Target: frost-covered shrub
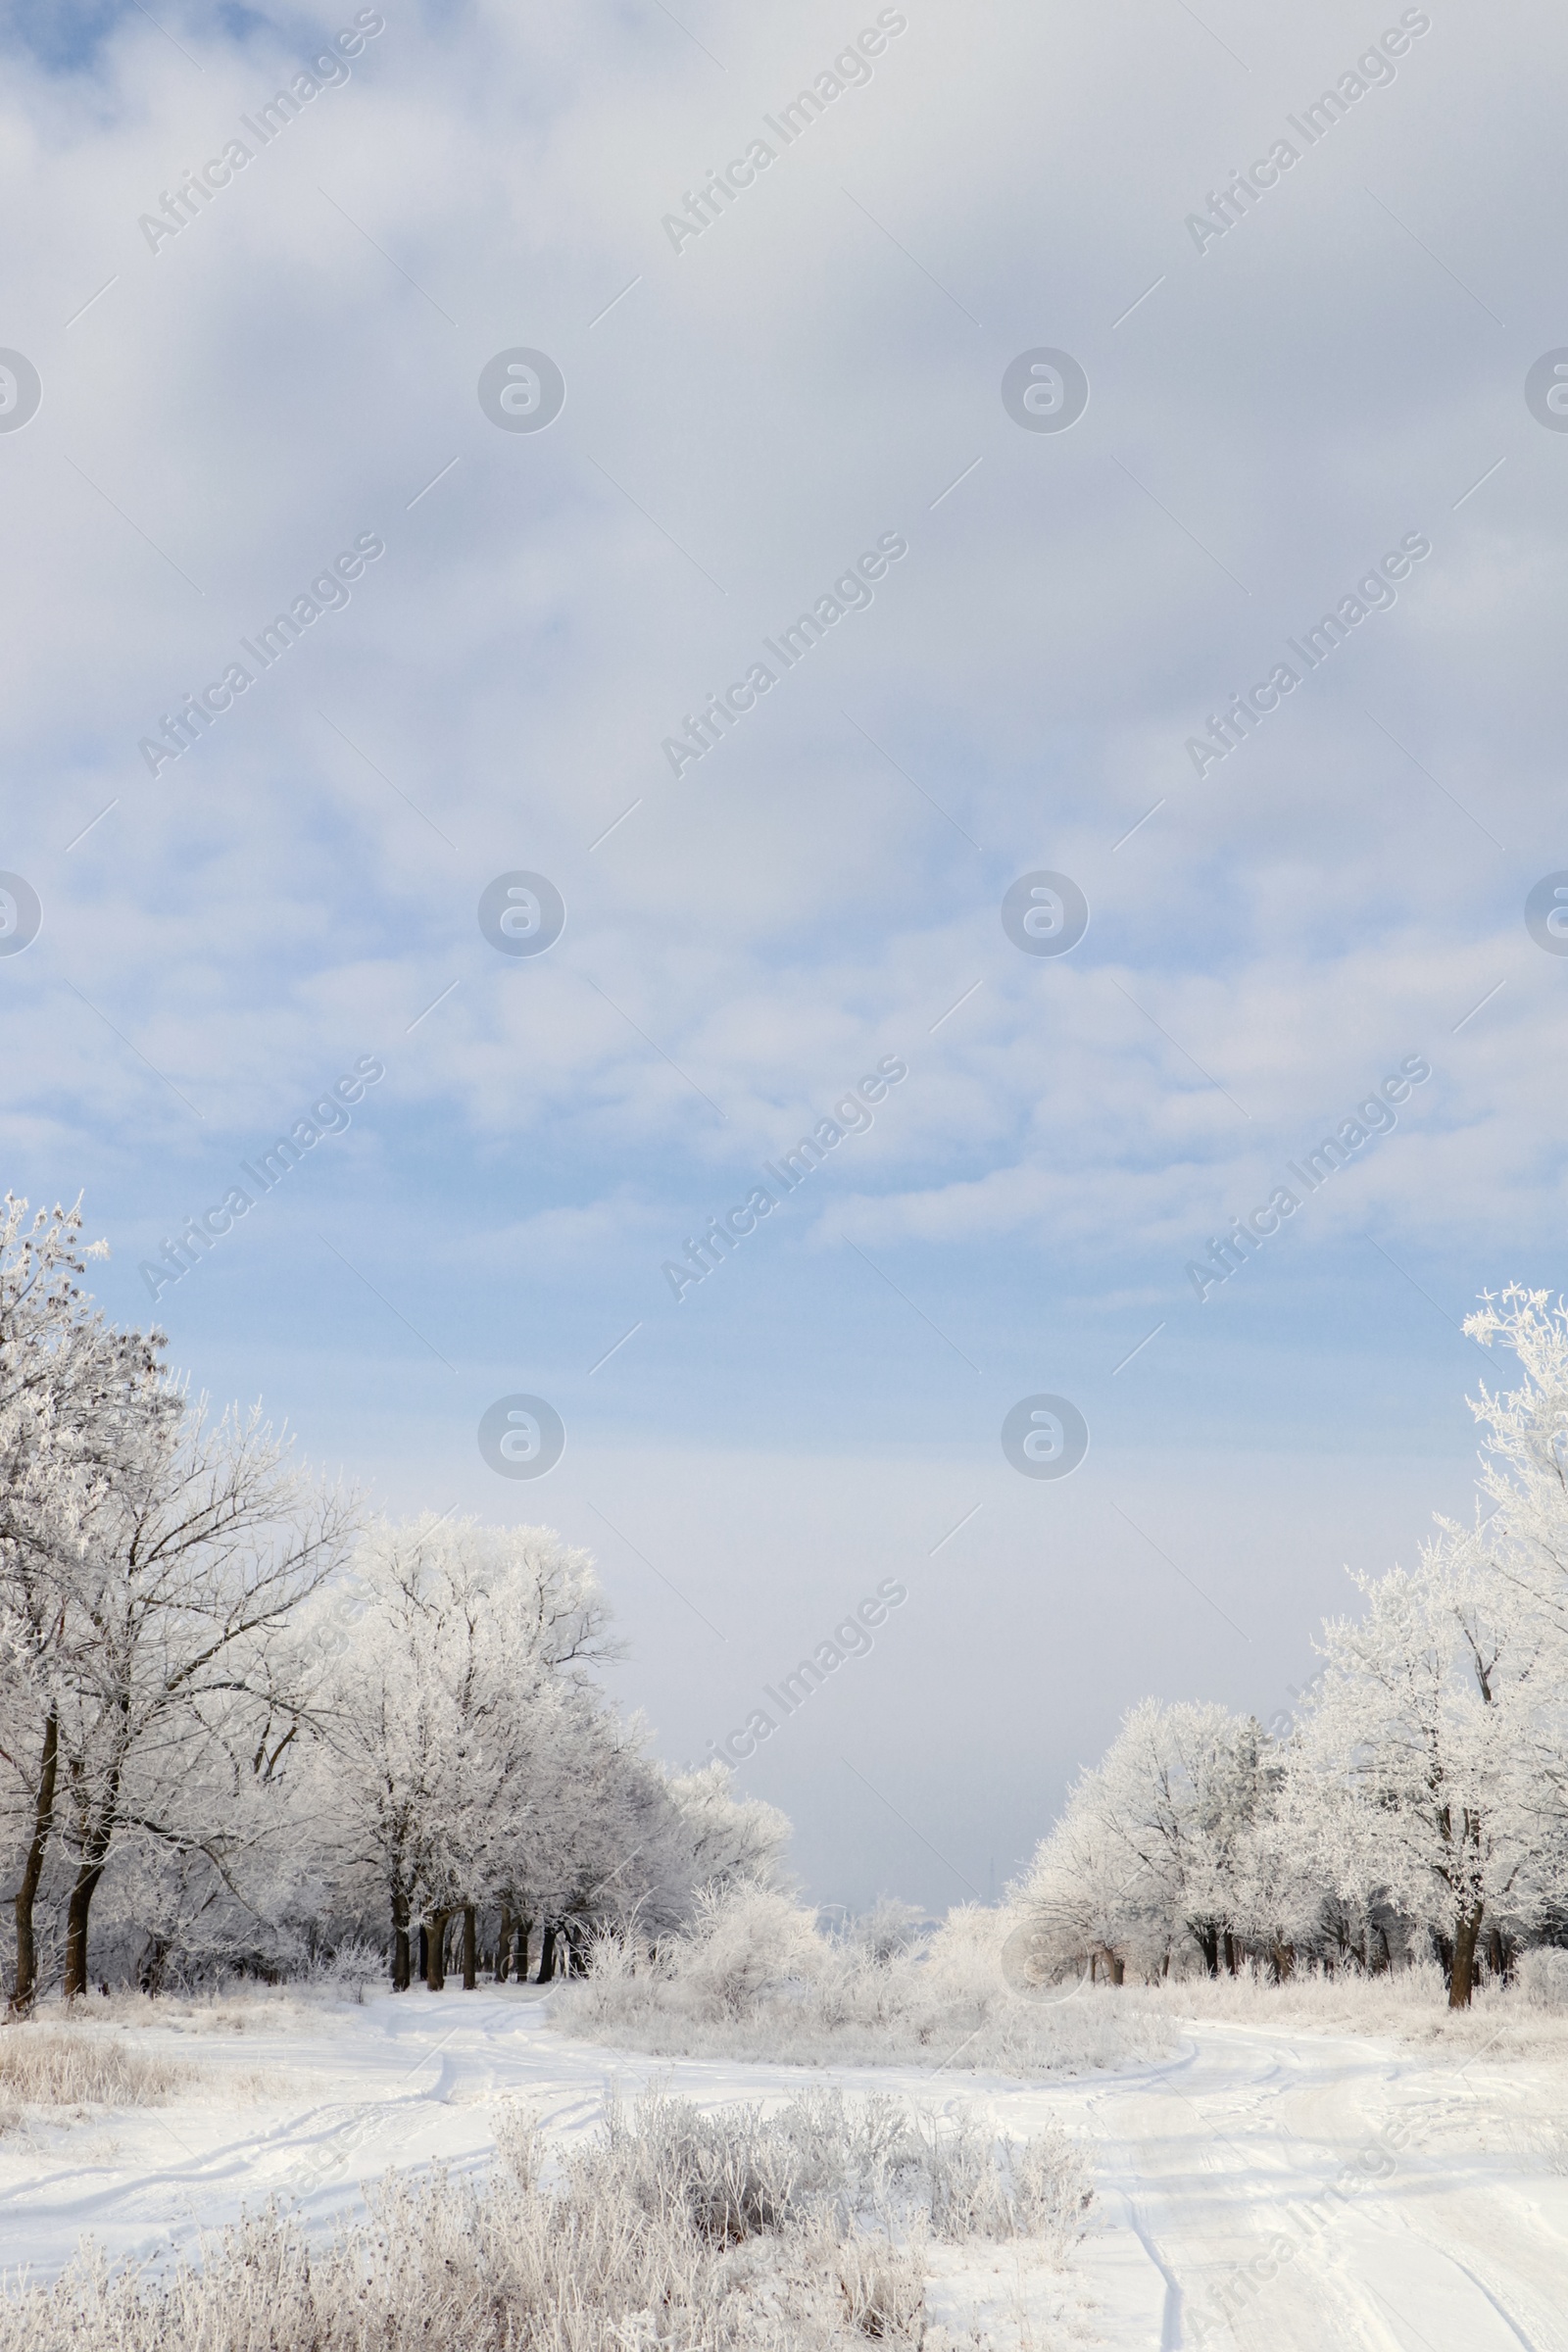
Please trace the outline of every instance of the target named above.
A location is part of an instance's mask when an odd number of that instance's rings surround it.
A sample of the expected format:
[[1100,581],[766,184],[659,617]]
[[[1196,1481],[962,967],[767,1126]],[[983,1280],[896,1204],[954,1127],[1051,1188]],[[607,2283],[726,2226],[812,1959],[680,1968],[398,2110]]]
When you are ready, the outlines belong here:
[[1519,1992],[1533,2008],[1555,2012],[1568,2012],[1568,1949],[1551,1946],[1530,1948],[1519,1956],[1516,1969],[1516,1980]]
[[368,1987],[384,1982],[387,1968],[385,1955],[380,1947],[365,1939],[351,1936],[339,1942],[331,1950],[315,1953],[303,1974],[306,1983],[340,1993],[362,2004]]
[[743,1886],[735,1889],[701,1893],[693,1926],[669,1947],[678,1958],[678,1979],[698,2011],[718,2021],[751,2013],[760,2001],[817,1974],[825,1955],[812,1916],[779,1892],[757,1886]]
[[551,2022],[561,2031],[660,2054],[712,2054],[809,2063],[926,2063],[935,2069],[981,2067],[1024,2074],[1076,2073],[1165,2053],[1175,2042],[1174,2025],[1146,2007],[1100,1987],[1046,2005],[1021,1998],[1004,1975],[1001,1949],[1014,1922],[1008,1913],[962,1905],[923,1939],[821,1936],[808,1915],[780,1896],[745,1887],[710,1897],[690,1934],[665,1938],[653,1954],[627,1940],[601,1940],[590,1952],[588,1977],[562,1984],[553,1996]]
[[216,2347],[309,2346],[313,2352],[426,2352],[431,2344],[459,2344],[470,2352],[827,2352],[875,2340],[937,2351],[954,2340],[925,2325],[921,2237],[1038,2236],[1048,2258],[1067,2251],[1088,2197],[1081,2163],[1059,2134],[1017,2146],[880,2099],[859,2105],[817,2093],[766,2118],[755,2107],[705,2118],[686,2103],[653,2095],[546,2172],[538,2132],[516,2115],[497,2133],[502,2155],[489,2180],[455,2182],[440,2175],[388,2180],[372,2197],[370,2218],[323,2248],[274,2208],[206,2242],[202,2263],[114,2272],[88,2252],[55,2286],[0,2300],[0,2352],[216,2352]]

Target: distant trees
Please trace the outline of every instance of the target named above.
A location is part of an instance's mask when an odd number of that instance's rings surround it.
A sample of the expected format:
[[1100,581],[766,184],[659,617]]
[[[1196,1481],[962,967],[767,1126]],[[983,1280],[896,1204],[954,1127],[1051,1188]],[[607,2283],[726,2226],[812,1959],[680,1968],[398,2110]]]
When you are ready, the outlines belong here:
[[1163,1970],[1175,1945],[1190,1940],[1212,1976],[1223,1958],[1235,1965],[1250,1836],[1258,1812],[1263,1737],[1259,1726],[1209,1703],[1166,1706],[1148,1699],[1130,1711],[1101,1766],[1081,1776],[1070,1794],[1062,1820],[1040,1849],[1020,1891],[1045,1935],[1045,1948],[1104,1963],[1118,1982],[1129,1963],[1145,1975]]
[[1211,1975],[1250,1954],[1288,1976],[1300,1953],[1374,1969],[1391,1964],[1394,1940],[1442,1955],[1453,2007],[1470,2001],[1481,1959],[1502,1971],[1516,1942],[1560,1927],[1568,1910],[1568,1309],[1544,1294],[1509,1289],[1467,1321],[1472,1337],[1510,1348],[1525,1373],[1520,1389],[1472,1401],[1488,1436],[1475,1525],[1444,1523],[1414,1569],[1359,1580],[1365,1613],[1324,1626],[1321,1672],[1298,1725],[1281,1740],[1217,1706],[1146,1702],[1131,1711],[1102,1764],[1083,1774],[1012,1896],[1031,1915],[1036,1948],[1063,1967],[1103,1958],[1113,1974],[1200,1964]]
[[[589,1700],[584,1669],[614,1652],[590,1557],[543,1528],[498,1529],[426,1515],[399,1528],[383,1522],[372,1529],[354,1557],[352,1576],[364,1610],[317,1692],[320,1835],[348,1878],[368,1877],[388,1904],[394,1985],[411,1982],[411,1927],[417,1915],[424,1929],[427,1982],[442,1984],[448,1922],[504,1896],[513,1914],[539,1898],[561,1870],[560,1853],[593,1806],[589,1789],[605,1741],[599,1709]],[[466,1950],[466,1977],[472,1981],[472,1930]]]
[[475,1983],[482,1932],[499,1975],[524,1969],[537,1922],[542,1976],[603,1927],[656,1934],[692,1916],[707,1886],[774,1876],[788,1826],[768,1807],[735,1801],[725,1767],[672,1777],[650,1758],[642,1727],[617,1718],[592,1677],[616,1648],[590,1556],[544,1528],[488,1528],[471,1519],[365,1523],[354,1497],[307,1476],[258,1411],[213,1414],[165,1375],[161,1334],[114,1331],[79,1288],[87,1257],[77,1209],[37,1213],[8,1196],[0,1216],[0,1849],[16,1930],[9,2005],[24,2016],[46,1981],[76,1996],[89,1988],[95,1943],[112,1953],[106,1972],[155,1988],[168,1971],[238,1966],[282,1974],[357,1936],[384,1947],[394,1986],[411,1984],[416,1929],[427,1984],[443,1984],[450,1929],[459,1924],[465,1984]]

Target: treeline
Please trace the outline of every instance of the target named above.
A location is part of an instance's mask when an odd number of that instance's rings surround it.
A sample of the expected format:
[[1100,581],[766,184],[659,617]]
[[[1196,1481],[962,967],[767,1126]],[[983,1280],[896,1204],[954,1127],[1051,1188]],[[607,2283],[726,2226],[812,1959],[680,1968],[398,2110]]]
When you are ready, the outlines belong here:
[[1102,1764],[1084,1773],[1014,1893],[1030,1921],[1033,1969],[1152,1978],[1197,1966],[1213,1975],[1254,1959],[1281,1980],[1305,1962],[1376,1972],[1414,1958],[1441,1958],[1454,2008],[1468,2004],[1480,1974],[1507,1978],[1522,1946],[1568,1940],[1568,1310],[1545,1293],[1513,1288],[1484,1300],[1465,1332],[1512,1351],[1525,1377],[1517,1388],[1469,1400],[1485,1435],[1474,1524],[1440,1520],[1415,1568],[1360,1580],[1365,1612],[1323,1626],[1320,1670],[1296,1719],[1275,1736],[1215,1704],[1144,1702],[1130,1713]]
[[394,1986],[442,1985],[449,1968],[549,1978],[604,1928],[657,1936],[691,1916],[703,1888],[776,1875],[789,1826],[772,1807],[733,1799],[725,1767],[673,1775],[649,1756],[642,1728],[619,1719],[593,1678],[614,1644],[590,1557],[546,1529],[502,1529],[429,1515],[399,1527],[368,1517],[352,1493],[306,1474],[259,1412],[213,1414],[167,1374],[162,1333],[116,1330],[91,1304],[78,1210],[37,1211],[8,1195],[0,1221],[0,1838],[15,1928],[8,2005],[26,2015],[43,1989],[195,1981],[240,1970],[266,1977],[384,1967]]

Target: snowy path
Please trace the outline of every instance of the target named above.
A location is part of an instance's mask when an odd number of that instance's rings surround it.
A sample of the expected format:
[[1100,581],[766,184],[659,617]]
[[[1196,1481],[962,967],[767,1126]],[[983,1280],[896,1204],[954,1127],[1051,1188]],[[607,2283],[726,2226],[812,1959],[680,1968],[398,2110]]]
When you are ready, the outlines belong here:
[[[1073,2341],[1127,2352],[1568,2352],[1568,2145],[1555,2130],[1566,2087],[1559,2068],[1450,2062],[1387,2042],[1208,2022],[1189,2029],[1177,2058],[1122,2075],[1044,2087],[916,2069],[846,2069],[831,2078],[850,2089],[882,2088],[943,2107],[976,2105],[1019,2134],[1054,2118],[1082,2142],[1097,2171],[1096,2222],[1081,2253]],[[475,2168],[490,2154],[495,2100],[522,2093],[557,2135],[592,2129],[610,2082],[630,2093],[655,2077],[702,2103],[788,2096],[819,2073],[725,2061],[657,2061],[566,2040],[546,2031],[539,1996],[509,1990],[372,1998],[363,2007],[258,2009],[255,2027],[234,2034],[142,2026],[122,2029],[134,2048],[172,2053],[202,2067],[203,2084],[168,2107],[31,2129],[0,2139],[0,2266],[52,2275],[88,2230],[112,2257],[164,2251],[275,2194],[322,2222],[357,2205],[360,2184],[389,2165]],[[1015,2278],[1011,2290],[1045,2319],[1048,2306]]]

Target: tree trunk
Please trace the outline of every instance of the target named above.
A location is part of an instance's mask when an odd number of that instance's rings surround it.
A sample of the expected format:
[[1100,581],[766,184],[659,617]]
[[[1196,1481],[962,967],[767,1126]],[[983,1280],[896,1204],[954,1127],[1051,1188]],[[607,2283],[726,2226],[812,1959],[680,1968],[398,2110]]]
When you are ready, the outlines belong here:
[[[104,1874],[118,1818],[118,1805],[123,1755],[110,1770],[99,1804],[86,1815],[92,1826],[83,1838],[76,1877],[68,1903],[65,1980],[64,1991],[69,2000],[88,1991],[88,1927],[91,1902]],[[122,1699],[122,1712],[128,1700]]]
[[170,1945],[167,1939],[159,1936],[150,1934],[138,1968],[138,1985],[143,1994],[155,1996],[161,1992]]
[[1219,1938],[1217,1927],[1209,1922],[1195,1931],[1202,1955],[1206,1973],[1211,1978],[1217,1978],[1219,1971]]
[[495,1962],[495,1982],[500,1983],[506,1982],[510,1973],[513,1924],[511,1910],[503,1906],[501,1912]]
[[476,1919],[475,1905],[464,1906],[462,1957],[464,1989],[475,1989],[477,1983]]
[[1272,1954],[1273,1972],[1276,1983],[1284,1983],[1293,1976],[1296,1956],[1294,1943],[1279,1940],[1273,1945]]
[[426,1926],[421,1922],[418,1931],[418,1974],[421,1981],[426,1981],[428,1972],[428,1934]]
[[59,1757],[59,1724],[57,1711],[51,1707],[46,1722],[32,1836],[15,1901],[17,1957],[15,1982],[9,2006],[13,2015],[20,2017],[29,2014],[36,1996],[36,1950],[33,1923],[33,1911],[52,1825]]
[[409,1990],[411,1980],[411,1948],[408,1893],[399,1885],[394,1890],[392,1900],[393,1952],[392,1961],[392,1988],[397,1991]]
[[1223,1955],[1227,1974],[1233,1978],[1238,1975],[1238,1953],[1236,1941],[1231,1930],[1227,1927],[1223,1936]]
[[65,1978],[64,1991],[68,2000],[84,1994],[89,1990],[88,1968],[88,1937],[90,1906],[105,1868],[104,1860],[83,1860],[72,1888],[68,1904]]
[[531,1919],[520,1919],[514,1923],[514,1954],[516,1982],[526,1983],[528,1974]]
[[426,1960],[425,1982],[428,1991],[438,1991],[445,1987],[445,1955],[446,1930],[452,1914],[448,1911],[438,1911],[430,1915],[426,1930],[421,1930],[421,1940],[424,1945]]
[[1475,1952],[1485,1907],[1479,1900],[1470,1911],[1460,1914],[1456,1920],[1449,1989],[1449,2008],[1458,2009],[1470,2005],[1473,1988]]
[[547,1920],[543,1928],[540,1963],[536,1982],[542,1984],[552,1980],[555,1970],[556,1926],[553,1921]]

